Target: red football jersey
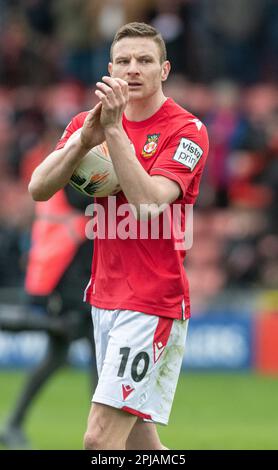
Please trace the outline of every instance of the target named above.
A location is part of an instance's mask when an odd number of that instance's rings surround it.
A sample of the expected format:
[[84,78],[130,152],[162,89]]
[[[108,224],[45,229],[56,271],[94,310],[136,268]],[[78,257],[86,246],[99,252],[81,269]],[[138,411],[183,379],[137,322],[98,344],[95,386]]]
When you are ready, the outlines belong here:
[[[165,237],[163,230],[163,223],[164,212],[159,215],[158,230],[154,238],[146,235],[142,236],[140,223],[150,226],[152,220],[146,222],[136,221],[131,230],[129,226],[128,236],[123,236],[123,225],[126,214],[120,208],[122,204],[127,204],[127,200],[122,190],[115,198],[114,216],[114,227],[105,226],[105,235],[95,239],[91,279],[86,292],[87,301],[99,308],[110,309],[133,310],[155,315],[178,319],[190,317],[189,287],[184,268],[185,249],[175,249],[180,238],[172,227]],[[208,135],[205,127],[197,118],[168,98],[157,112],[148,119],[138,122],[130,121],[123,117],[123,126],[135,150],[136,155],[145,170],[151,175],[161,175],[178,183],[181,189],[181,197],[171,205],[167,214],[169,226],[173,223],[173,206],[179,204],[181,209],[181,229],[183,230],[186,223],[185,216],[185,204],[194,204],[197,197],[202,173],[208,153]],[[87,113],[80,113],[71,121],[56,148],[62,148],[71,134],[82,126]],[[111,215],[110,198],[106,197],[95,200],[104,210],[106,224],[108,221],[108,211]],[[121,227],[121,235],[117,234]]]

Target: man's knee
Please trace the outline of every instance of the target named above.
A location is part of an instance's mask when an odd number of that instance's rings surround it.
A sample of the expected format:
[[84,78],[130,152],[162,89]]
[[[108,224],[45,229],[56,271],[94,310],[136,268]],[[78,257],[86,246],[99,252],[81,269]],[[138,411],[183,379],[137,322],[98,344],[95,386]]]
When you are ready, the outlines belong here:
[[125,449],[127,439],[129,434],[137,419],[136,416],[130,414],[107,405],[104,405],[100,403],[94,403],[89,414],[87,430],[84,437],[84,448],[88,450],[118,450]]
[[104,450],[104,443],[102,439],[100,434],[94,431],[95,432],[89,432],[87,431],[84,436],[84,449],[87,450]]
[[119,436],[110,436],[106,434],[101,434],[96,428],[92,431],[87,431],[84,436],[84,450],[118,450],[125,449],[125,440]]
[[105,405],[95,404],[92,409],[89,416],[88,425],[84,438],[84,448],[87,450],[93,450],[124,449],[125,447],[127,437],[129,433],[128,427],[128,423],[126,422],[127,416],[123,415],[117,410]]

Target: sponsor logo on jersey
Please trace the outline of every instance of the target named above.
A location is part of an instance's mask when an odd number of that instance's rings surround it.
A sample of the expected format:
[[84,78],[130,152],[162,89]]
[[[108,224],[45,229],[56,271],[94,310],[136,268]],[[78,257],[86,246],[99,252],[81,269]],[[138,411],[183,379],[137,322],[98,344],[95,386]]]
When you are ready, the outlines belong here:
[[122,385],[123,400],[125,401],[131,393],[135,390],[135,389],[131,387],[133,386],[127,385]]
[[172,159],[182,164],[187,167],[188,167],[192,172],[203,154],[203,150],[199,145],[192,141],[186,138],[181,138],[179,145]]
[[143,148],[142,153],[141,153],[144,158],[149,158],[155,154],[158,144],[158,141],[160,134],[153,134],[151,135],[147,135],[147,139]]
[[161,342],[156,343],[155,341],[154,346],[154,362],[156,363],[162,354],[165,348],[165,345]]

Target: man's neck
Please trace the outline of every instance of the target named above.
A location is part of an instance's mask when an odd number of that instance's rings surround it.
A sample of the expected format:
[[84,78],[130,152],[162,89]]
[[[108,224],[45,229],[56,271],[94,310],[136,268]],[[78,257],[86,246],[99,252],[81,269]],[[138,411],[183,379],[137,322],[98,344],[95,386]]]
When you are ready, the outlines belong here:
[[125,115],[128,120],[138,122],[143,121],[149,118],[156,113],[167,99],[161,91],[161,95],[153,97],[147,100],[146,99],[142,100],[133,100],[129,102],[127,106],[125,111]]

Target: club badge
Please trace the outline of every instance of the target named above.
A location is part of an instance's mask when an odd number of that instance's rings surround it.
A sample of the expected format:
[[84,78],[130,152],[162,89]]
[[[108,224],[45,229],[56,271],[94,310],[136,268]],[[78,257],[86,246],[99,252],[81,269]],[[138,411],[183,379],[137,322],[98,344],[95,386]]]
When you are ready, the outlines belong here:
[[152,135],[147,135],[147,139],[141,153],[144,158],[149,158],[153,156],[156,151],[158,145],[158,141],[160,134],[150,134]]

